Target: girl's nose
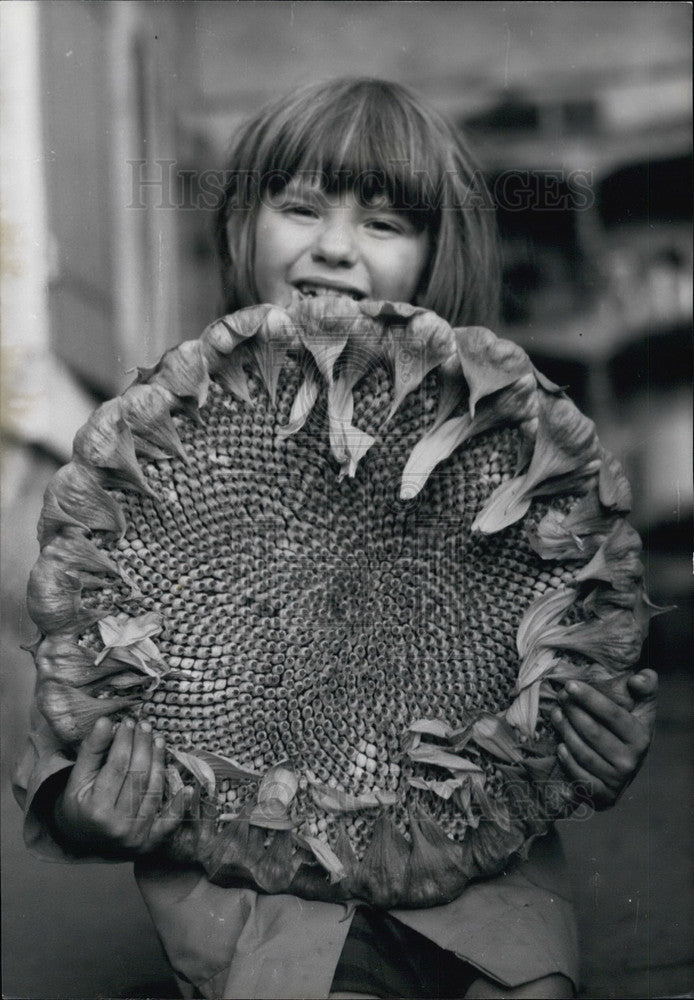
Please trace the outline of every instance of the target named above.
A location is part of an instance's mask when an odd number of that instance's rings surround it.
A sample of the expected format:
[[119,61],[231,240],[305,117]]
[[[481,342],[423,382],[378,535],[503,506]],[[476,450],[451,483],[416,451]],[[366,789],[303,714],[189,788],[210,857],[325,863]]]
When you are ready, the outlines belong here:
[[323,219],[321,224],[317,229],[311,253],[312,258],[315,262],[327,264],[331,266],[351,266],[357,261],[357,249],[353,231],[349,223],[340,218]]

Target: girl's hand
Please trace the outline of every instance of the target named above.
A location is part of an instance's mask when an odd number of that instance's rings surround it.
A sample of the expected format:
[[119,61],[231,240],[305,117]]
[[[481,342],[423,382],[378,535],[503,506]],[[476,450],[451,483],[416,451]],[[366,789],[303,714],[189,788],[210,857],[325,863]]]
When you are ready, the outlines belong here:
[[632,707],[625,707],[586,683],[570,680],[559,696],[561,707],[553,710],[552,719],[563,741],[558,748],[559,759],[570,780],[584,787],[586,797],[598,811],[613,806],[639,770],[649,747],[654,730],[658,677],[653,670],[647,669],[634,674],[626,684]]
[[136,724],[126,718],[115,730],[110,720],[102,718],[83,742],[64,790],[56,802],[54,821],[58,833],[69,847],[82,854],[97,853],[126,860],[150,851],[181,823],[191,790],[183,789],[162,809],[165,786],[164,743],[162,737],[154,737],[147,722]]

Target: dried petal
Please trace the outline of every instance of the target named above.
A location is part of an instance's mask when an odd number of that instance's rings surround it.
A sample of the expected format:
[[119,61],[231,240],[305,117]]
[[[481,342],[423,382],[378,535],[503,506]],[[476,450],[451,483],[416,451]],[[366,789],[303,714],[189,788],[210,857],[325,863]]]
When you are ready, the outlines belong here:
[[556,662],[557,657],[553,651],[533,646],[520,666],[515,688],[519,692],[551,672]]
[[253,406],[253,400],[250,393],[250,389],[244,365],[250,364],[252,356],[249,345],[240,345],[222,366],[221,364],[214,375],[216,379],[223,387],[249,406]]
[[261,336],[257,336],[250,344],[250,351],[255,365],[262,379],[273,406],[276,404],[276,396],[280,373],[287,360],[287,342]]
[[127,389],[121,397],[122,415],[136,437],[136,441],[142,439],[162,449],[166,456],[179,457],[187,463],[188,456],[178,434],[170,412],[175,398],[160,385],[148,385],[134,384]]
[[630,486],[619,461],[602,447],[600,450],[601,460],[598,483],[600,502],[607,508],[614,511],[627,513],[631,510],[632,498]]
[[70,635],[56,634],[45,638],[36,649],[35,658],[39,682],[49,679],[76,687],[82,687],[95,684],[123,671],[123,664],[107,660],[97,667],[94,655],[84,647],[77,644]]
[[293,848],[291,834],[286,830],[276,830],[270,844],[255,862],[252,867],[253,875],[259,886],[268,893],[279,893],[286,892],[301,862],[300,858],[293,858]]
[[352,812],[364,809],[378,808],[381,804],[376,795],[372,793],[356,796],[341,789],[335,789],[323,786],[316,782],[310,781],[311,793],[314,802],[322,809],[327,812],[339,813],[344,812]]
[[277,765],[270,768],[263,777],[258,792],[258,802],[264,804],[276,801],[286,810],[293,800],[298,789],[298,780],[295,772],[286,766]]
[[264,850],[264,833],[256,827],[251,827],[246,818],[233,818],[226,821],[224,826],[213,842],[203,862],[208,878],[213,884],[224,887],[232,886],[238,883],[239,879],[253,880],[253,870]]
[[529,738],[533,738],[539,713],[539,700],[541,679],[522,689],[506,711],[505,716],[507,722],[518,729]]
[[111,532],[121,537],[125,530],[125,520],[120,505],[101,487],[98,474],[81,463],[73,461],[62,467],[53,477],[44,494],[44,503],[38,528],[39,541],[42,546],[66,525],[81,526],[89,530]]
[[318,838],[304,834],[300,839],[300,843],[310,851],[322,867],[328,872],[331,885],[346,878],[347,872],[341,860],[328,844]]
[[473,531],[479,531],[486,534],[501,530],[520,520],[528,510],[531,497],[552,495],[573,489],[575,478],[585,478],[598,470],[599,447],[593,422],[583,415],[568,398],[539,391],[538,397],[540,405],[539,421],[532,460],[526,474],[502,484],[494,492],[473,524]]
[[434,906],[458,898],[468,881],[470,867],[467,849],[447,837],[436,822],[422,811],[410,809],[410,830],[412,838],[412,848],[406,873],[406,895],[409,906]]
[[526,610],[520,623],[517,634],[516,641],[519,656],[522,660],[541,640],[544,633],[549,629],[560,622],[566,612],[576,599],[576,592],[571,588],[563,588],[556,590],[550,591],[534,601]]
[[385,341],[385,351],[394,371],[393,400],[386,420],[390,420],[400,406],[405,397],[419,386],[430,371],[450,356],[454,351],[452,331],[448,323],[433,313],[429,311],[413,314],[406,328],[395,333],[390,332]]
[[481,784],[477,783],[472,785],[472,793],[474,799],[480,808],[483,819],[491,821],[503,830],[510,831],[511,827],[509,810],[506,804],[495,799],[487,793],[486,789]]
[[406,303],[395,303],[387,300],[379,301],[366,300],[359,303],[359,311],[369,317],[388,323],[402,324],[402,320],[408,320],[412,317],[426,311],[422,308]]
[[358,868],[351,887],[354,894],[381,908],[388,909],[396,905],[403,896],[410,853],[410,845],[387,817],[381,814],[376,820],[371,841]]
[[469,405],[470,417],[474,416],[477,402],[483,398],[511,385],[521,376],[531,372],[531,364],[525,352],[515,343],[498,337],[488,329],[481,327],[456,328],[453,332],[462,369],[470,389]]
[[278,765],[269,769],[264,776],[259,787],[257,798],[257,804],[253,809],[249,818],[250,824],[277,830],[290,830],[295,825],[288,811],[298,788],[298,780],[294,771],[282,765]]
[[506,865],[510,856],[521,849],[525,838],[521,829],[514,827],[509,831],[505,831],[494,822],[482,821],[476,830],[470,832],[470,849],[473,861],[473,876],[479,874],[488,877],[500,873]]
[[99,623],[99,629],[104,648],[96,658],[97,665],[108,656],[137,667],[149,673],[158,674],[162,672],[163,664],[157,669],[154,665],[160,663],[161,657],[157,648],[150,637],[159,634],[162,629],[160,618],[156,613],[150,612],[134,618],[127,617],[119,619],[113,616],[105,616]]
[[512,763],[518,763],[522,761],[523,757],[518,747],[518,741],[512,728],[500,717],[485,712],[474,722],[471,728],[471,737],[478,746],[499,759]]
[[209,765],[217,779],[222,780],[227,779],[241,781],[260,780],[261,776],[258,772],[239,763],[228,757],[202,749],[196,749],[196,754]]
[[648,632],[649,623],[651,618],[676,609],[676,605],[659,607],[653,603],[646,592],[644,587],[641,584],[637,589],[637,598],[634,610],[635,619],[641,635],[644,640]]
[[499,426],[523,419],[536,410],[536,396],[532,376],[526,376],[519,379],[504,391],[481,405],[473,418],[467,415],[450,419],[425,435],[415,446],[407,461],[402,478],[401,499],[411,499],[421,491],[434,467],[447,459],[466,440]]
[[563,514],[555,510],[550,510],[540,522],[536,531],[527,531],[528,540],[535,551],[544,559],[590,559],[611,529],[614,522],[614,515],[606,513],[595,491],[591,491],[576,502],[568,514]]
[[278,436],[283,439],[297,432],[303,427],[311,412],[319,394],[319,386],[312,374],[308,372],[299,388],[293,402],[287,425],[278,429]]
[[617,590],[634,590],[636,583],[643,577],[643,567],[639,558],[642,547],[639,535],[624,519],[618,519],[614,524],[610,533],[605,539],[589,563],[580,569],[576,576],[576,581],[601,580],[609,583]]
[[593,422],[583,415],[567,397],[553,396],[543,393],[539,395],[540,405],[540,418],[534,455],[526,476],[526,489],[530,490],[549,479],[564,476],[581,468],[599,457],[599,447]]
[[525,515],[530,507],[531,499],[526,488],[525,476],[520,476],[505,482],[495,489],[481,511],[477,515],[472,525],[472,531],[484,534],[494,534],[515,523]]
[[442,719],[417,719],[408,726],[408,731],[411,732],[434,736],[443,739],[448,739],[452,732],[452,727]]
[[47,634],[61,632],[76,635],[99,618],[104,613],[83,610],[81,606],[82,584],[78,574],[65,571],[56,560],[42,553],[31,571],[27,593],[27,606],[30,616],[42,633]]
[[344,381],[330,385],[328,393],[329,438],[333,455],[341,464],[340,479],[347,475],[353,478],[359,461],[374,442],[374,438],[352,425],[353,407],[353,394]]
[[205,790],[210,797],[214,796],[216,785],[216,780],[214,772],[208,763],[194,752],[187,752],[171,747],[170,751],[177,761],[189,771],[195,779]]
[[133,700],[129,698],[94,698],[79,689],[51,680],[45,680],[37,686],[37,703],[40,710],[49,723],[59,740],[67,744],[79,743],[90,733],[98,719],[124,711],[133,706]]
[[595,620],[552,629],[543,636],[541,641],[542,645],[553,649],[572,650],[613,670],[621,670],[631,667],[638,659],[643,638],[639,622],[631,611],[620,610]]
[[82,428],[76,434],[73,445],[73,461],[78,460],[105,470],[114,484],[136,489],[150,496],[153,495],[144,477],[137,460],[132,433],[123,415],[120,398],[116,398],[101,405]]
[[361,323],[350,331],[350,337],[340,358],[339,367],[339,373],[335,379],[336,384],[344,384],[345,390],[352,390],[364,375],[375,368],[379,359],[384,357],[384,347],[382,331],[374,324],[368,323]]
[[256,334],[271,307],[265,306],[260,308],[254,307],[221,317],[207,326],[200,338],[202,343],[224,357],[228,357],[240,345]]
[[210,378],[202,345],[198,339],[183,342],[176,347],[166,352],[149,377],[149,382],[162,386],[181,400],[190,400],[197,407],[203,406],[207,400]]
[[447,768],[455,773],[460,772],[481,771],[480,767],[472,761],[455,754],[451,754],[432,744],[423,743],[408,751],[408,756],[415,762]]
[[348,336],[348,331],[344,330],[335,334],[326,333],[321,329],[314,331],[301,328],[300,337],[302,342],[312,356],[323,378],[328,385],[332,384],[335,365],[347,342]]
[[453,778],[440,781],[425,779],[415,776],[407,779],[410,786],[434,793],[445,801],[449,800],[453,795],[457,789],[461,787],[467,779],[464,777]]

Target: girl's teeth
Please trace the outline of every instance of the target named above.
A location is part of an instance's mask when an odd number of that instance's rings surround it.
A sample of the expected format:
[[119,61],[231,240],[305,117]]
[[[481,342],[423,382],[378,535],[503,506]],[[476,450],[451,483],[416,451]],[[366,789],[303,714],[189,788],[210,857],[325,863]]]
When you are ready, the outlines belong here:
[[299,285],[298,290],[304,295],[309,297],[328,296],[336,297],[345,296],[357,301],[360,297],[357,293],[345,290],[345,291],[327,287],[323,287]]

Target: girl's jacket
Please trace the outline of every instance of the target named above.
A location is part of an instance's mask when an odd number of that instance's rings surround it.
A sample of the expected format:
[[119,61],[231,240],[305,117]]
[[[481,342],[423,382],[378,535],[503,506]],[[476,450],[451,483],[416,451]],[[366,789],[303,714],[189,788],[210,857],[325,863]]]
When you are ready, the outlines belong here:
[[[210,883],[200,867],[177,867],[146,857],[136,862],[135,877],[184,994],[193,986],[206,997],[289,998],[325,998],[329,995],[332,979],[352,920],[345,905],[308,901],[289,895],[263,895],[248,889],[221,888]],[[396,918],[505,985],[514,986],[557,972],[569,977],[578,988],[578,953],[576,927],[559,836],[554,829],[533,844],[527,861],[517,861],[498,877],[469,886],[455,902],[430,909],[391,911]],[[52,861],[95,861],[99,858],[70,858],[53,839],[33,804],[38,789],[54,773],[72,765],[35,705],[27,741],[15,769],[14,792],[25,813],[24,839],[30,850]]]

